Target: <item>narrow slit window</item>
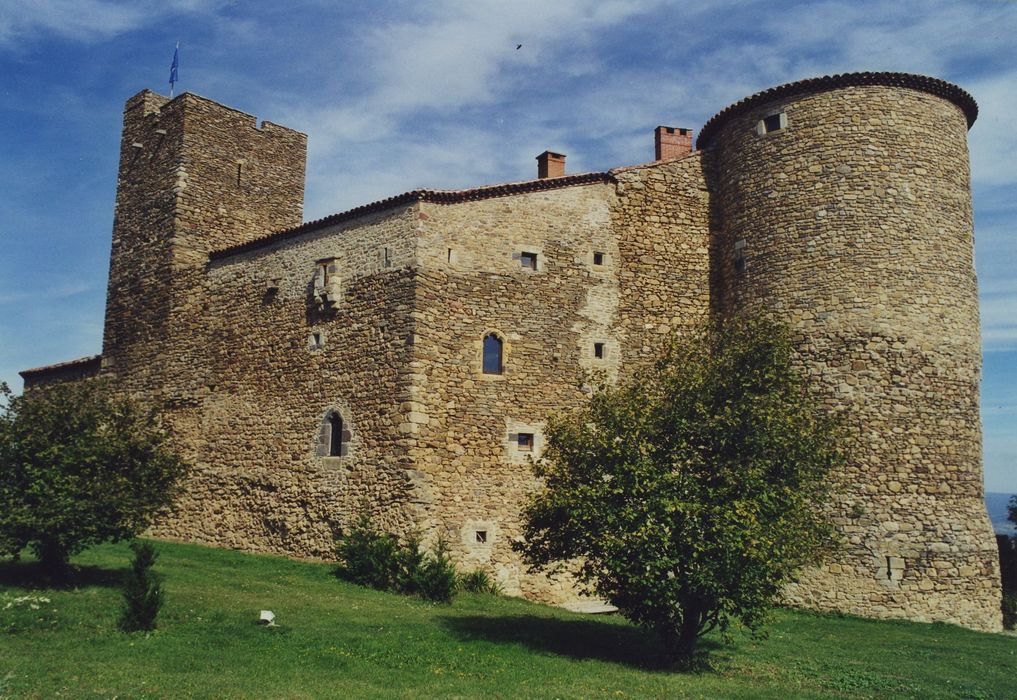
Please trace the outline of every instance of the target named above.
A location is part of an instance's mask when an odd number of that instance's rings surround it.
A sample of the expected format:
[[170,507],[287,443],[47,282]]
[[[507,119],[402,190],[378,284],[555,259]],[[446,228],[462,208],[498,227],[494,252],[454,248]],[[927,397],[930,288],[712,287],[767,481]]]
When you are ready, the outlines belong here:
[[329,445],[328,456],[338,457],[342,455],[342,447],[344,426],[342,417],[338,413],[334,412],[329,414],[327,421],[329,425]]
[[452,264],[453,260],[453,249],[448,247],[447,252],[447,262]]
[[598,343],[594,343],[594,354],[595,358],[599,359],[603,359],[605,356],[605,343],[601,342],[596,342]]
[[483,341],[483,373],[488,374],[499,375],[503,373],[503,342],[496,334],[493,333],[486,335]]
[[243,164],[238,162],[236,172],[236,184],[239,186],[241,183]]
[[534,433],[518,433],[517,442],[518,451],[525,452],[532,452],[534,445]]
[[383,264],[386,269],[392,266],[391,251],[389,247],[385,247],[383,251]]
[[600,266],[604,265],[605,255],[603,252],[595,251],[593,255],[593,265]]
[[522,252],[520,257],[521,267],[537,271],[537,253],[527,252]]

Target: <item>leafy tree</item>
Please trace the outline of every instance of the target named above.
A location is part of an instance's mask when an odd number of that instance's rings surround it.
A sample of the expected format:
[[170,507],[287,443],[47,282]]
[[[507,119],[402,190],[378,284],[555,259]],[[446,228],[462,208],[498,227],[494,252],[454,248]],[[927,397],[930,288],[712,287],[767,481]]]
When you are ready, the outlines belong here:
[[146,542],[135,542],[130,545],[134,556],[124,587],[124,607],[119,623],[120,630],[126,632],[155,630],[156,625],[156,617],[164,602],[163,592],[158,577],[152,570],[157,554],[153,544]]
[[111,397],[102,382],[66,383],[24,396],[13,396],[6,385],[0,387],[0,497],[0,553],[16,554],[27,545],[36,553],[48,574],[59,577],[65,573],[70,556],[93,544],[104,541],[117,541],[138,535],[174,497],[187,466],[168,446],[166,432],[160,428],[155,414],[142,411],[129,400]]
[[832,527],[822,513],[830,493],[830,474],[842,460],[836,424],[821,412],[794,368],[789,330],[773,321],[733,320],[703,328],[683,342],[673,342],[657,365],[618,388],[599,387],[582,410],[549,421],[546,455],[534,467],[545,486],[524,509],[524,542],[515,545],[534,570],[566,568],[574,572],[586,591],[610,600],[628,619],[658,632],[668,661],[690,661],[700,636],[717,626],[726,636],[732,620],[757,632],[782,589],[803,566],[819,562],[834,541]]

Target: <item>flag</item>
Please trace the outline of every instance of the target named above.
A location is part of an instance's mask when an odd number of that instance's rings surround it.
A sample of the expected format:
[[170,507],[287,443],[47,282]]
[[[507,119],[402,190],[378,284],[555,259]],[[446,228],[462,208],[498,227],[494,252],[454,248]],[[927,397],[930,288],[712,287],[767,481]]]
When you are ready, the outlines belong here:
[[171,95],[175,84],[178,80],[179,46],[179,42],[177,42],[171,66],[169,80]]

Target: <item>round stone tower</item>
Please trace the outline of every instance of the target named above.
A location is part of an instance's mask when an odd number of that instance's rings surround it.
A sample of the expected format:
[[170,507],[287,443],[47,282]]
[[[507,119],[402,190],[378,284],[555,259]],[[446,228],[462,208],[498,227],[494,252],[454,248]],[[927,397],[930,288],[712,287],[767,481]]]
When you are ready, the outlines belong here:
[[986,630],[1001,629],[997,549],[983,502],[979,405],[980,347],[977,287],[973,263],[972,217],[966,133],[978,114],[974,99],[960,88],[936,79],[900,73],[860,73],[812,79],[777,87],[749,97],[719,113],[706,124],[697,143],[704,152],[711,194],[713,305],[716,314],[770,314],[786,321],[797,331],[800,363],[830,407],[844,417],[851,433],[848,460],[832,515],[841,532],[844,546],[826,566],[810,571],[787,594],[792,603],[871,616],[951,621]]

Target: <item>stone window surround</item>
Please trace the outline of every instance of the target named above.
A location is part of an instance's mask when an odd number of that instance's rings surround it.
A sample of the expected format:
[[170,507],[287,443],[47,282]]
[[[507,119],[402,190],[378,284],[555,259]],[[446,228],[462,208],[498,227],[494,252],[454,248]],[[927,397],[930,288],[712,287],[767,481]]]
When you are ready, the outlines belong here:
[[[788,125],[786,110],[782,109],[769,111],[761,115],[756,125],[756,132],[758,136],[767,136],[786,132]],[[779,116],[779,127],[776,129],[767,129],[766,120],[775,116]]]
[[[323,413],[319,425],[319,430],[315,453],[326,466],[337,466],[352,456],[353,452],[353,441],[354,435],[352,422],[347,418],[350,414],[348,409],[334,404]],[[332,415],[338,415],[342,423],[343,433],[341,440],[340,455],[336,456],[330,454],[331,438],[331,419]]]
[[[512,464],[527,464],[530,459],[539,459],[542,453],[545,439],[543,431],[545,423],[534,423],[508,418],[505,422],[505,432],[503,438],[503,453],[507,461]],[[525,450],[519,447],[519,434],[528,434],[532,435],[531,449]]]
[[[545,258],[543,245],[523,243],[516,248],[511,257],[513,262],[518,270],[524,274],[539,274],[544,272]],[[522,265],[522,258],[523,254],[532,255],[536,256],[535,264],[535,268]]]
[[[317,352],[323,350],[326,343],[327,337],[324,329],[316,328],[312,328],[308,336],[308,350],[312,352]],[[317,343],[315,337],[315,336],[317,336]]]
[[[498,536],[498,523],[492,520],[478,520],[465,521],[460,530],[460,540],[467,550],[479,554],[483,553],[485,559],[490,556],[490,551]],[[478,541],[477,532],[485,532],[484,541]]]
[[[491,328],[487,328],[480,335],[479,339],[475,343],[475,372],[481,379],[491,381],[504,380],[508,372],[508,360],[510,356],[510,350],[511,346],[507,334],[497,329]],[[502,341],[501,373],[497,374],[491,374],[485,373],[483,368],[484,358],[484,341],[489,335],[493,335]]]

